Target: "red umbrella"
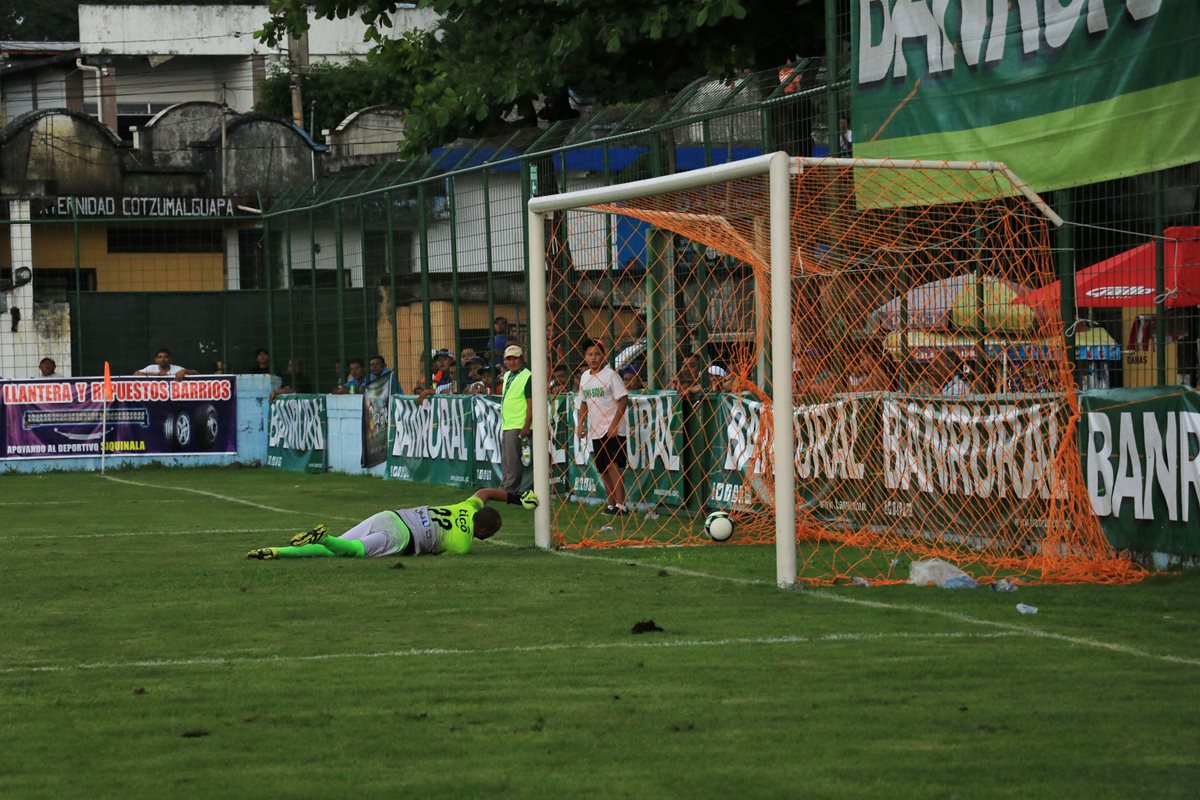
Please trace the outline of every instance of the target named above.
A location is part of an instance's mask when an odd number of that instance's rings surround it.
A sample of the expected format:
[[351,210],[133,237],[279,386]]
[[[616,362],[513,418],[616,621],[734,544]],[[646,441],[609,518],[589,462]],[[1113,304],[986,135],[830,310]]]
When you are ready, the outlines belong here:
[[[1147,307],[1155,305],[1155,243],[1150,242],[1104,260],[1076,273],[1076,304],[1081,307]],[[1172,227],[1165,230],[1163,251],[1165,300],[1166,307],[1187,307],[1200,305],[1200,227]],[[1037,290],[1017,297],[1013,302],[1056,312],[1061,306],[1060,282],[1056,281]]]

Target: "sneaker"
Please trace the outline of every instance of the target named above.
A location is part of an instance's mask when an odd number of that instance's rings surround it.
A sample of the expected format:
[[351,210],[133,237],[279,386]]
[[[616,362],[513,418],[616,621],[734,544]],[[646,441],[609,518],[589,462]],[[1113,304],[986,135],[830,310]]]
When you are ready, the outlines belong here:
[[623,504],[615,506],[614,514],[619,515],[628,515],[630,512],[628,508]]
[[291,538],[290,543],[293,546],[301,546],[319,542],[327,535],[327,526],[324,524],[319,524],[307,531],[296,534]]
[[248,551],[245,556],[247,559],[258,560],[269,560],[277,558],[277,553],[275,548],[261,548]]
[[617,506],[611,505],[606,505],[601,513],[608,515],[615,515],[620,513]]

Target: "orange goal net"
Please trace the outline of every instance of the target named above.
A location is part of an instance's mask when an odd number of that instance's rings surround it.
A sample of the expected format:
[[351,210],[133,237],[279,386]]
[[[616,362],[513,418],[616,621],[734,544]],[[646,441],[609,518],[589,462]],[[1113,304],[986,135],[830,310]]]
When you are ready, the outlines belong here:
[[[771,543],[778,509],[794,506],[798,581],[828,583],[859,577],[875,582],[904,581],[913,560],[937,557],[956,563],[984,583],[1004,576],[1029,581],[1122,583],[1139,579],[1145,572],[1109,545],[1092,510],[1080,463],[1076,382],[1060,316],[1014,302],[1019,295],[1055,280],[1046,209],[999,165],[894,165],[793,158],[788,192],[790,337],[772,342],[770,182],[766,173],[657,193],[649,181],[644,195],[555,211],[545,216],[547,378],[549,383],[551,529],[554,545],[566,548],[705,544],[704,520],[712,511],[727,510],[735,525],[732,543]],[[790,358],[794,449],[783,465],[773,443],[776,360]],[[792,469],[795,496],[775,497],[775,474]],[[596,430],[606,408],[620,409],[624,419]],[[616,433],[620,453],[604,441]]]

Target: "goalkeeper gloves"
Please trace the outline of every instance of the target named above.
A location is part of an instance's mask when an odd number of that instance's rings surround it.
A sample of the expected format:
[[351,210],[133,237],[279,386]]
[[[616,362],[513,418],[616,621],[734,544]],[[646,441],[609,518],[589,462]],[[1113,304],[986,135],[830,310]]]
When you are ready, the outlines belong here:
[[508,493],[507,500],[507,504],[518,505],[530,510],[536,509],[539,505],[539,501],[534,491],[529,490],[519,495],[514,492]]

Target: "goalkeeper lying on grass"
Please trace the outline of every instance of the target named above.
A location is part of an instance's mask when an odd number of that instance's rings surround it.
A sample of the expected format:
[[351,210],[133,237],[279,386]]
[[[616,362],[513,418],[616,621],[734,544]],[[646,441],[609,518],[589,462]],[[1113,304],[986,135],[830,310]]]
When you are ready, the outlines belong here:
[[470,551],[474,539],[486,539],[498,532],[502,523],[500,514],[494,509],[485,507],[486,502],[503,500],[530,510],[538,506],[538,498],[532,490],[519,495],[492,488],[483,488],[461,503],[448,506],[423,506],[377,513],[339,536],[330,535],[324,524],[291,537],[291,546],[261,548],[249,551],[245,558],[263,560],[283,558],[334,557],[379,557],[393,555],[421,555],[447,552],[464,554]]

